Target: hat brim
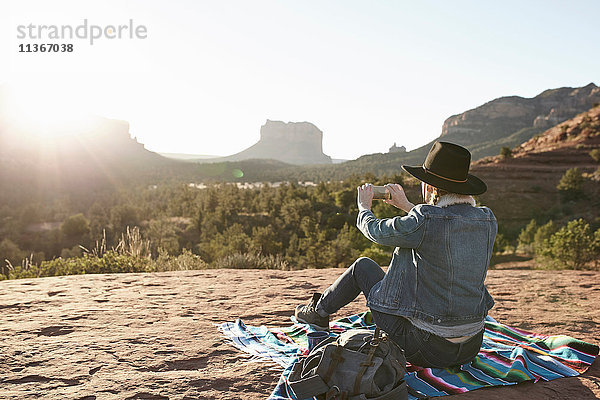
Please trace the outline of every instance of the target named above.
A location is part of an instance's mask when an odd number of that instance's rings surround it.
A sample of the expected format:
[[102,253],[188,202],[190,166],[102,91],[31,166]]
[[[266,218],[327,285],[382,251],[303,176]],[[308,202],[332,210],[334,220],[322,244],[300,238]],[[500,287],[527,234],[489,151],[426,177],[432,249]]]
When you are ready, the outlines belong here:
[[402,167],[406,172],[420,180],[433,186],[453,193],[472,195],[478,195],[487,191],[487,185],[482,180],[472,174],[468,174],[466,182],[455,182],[444,179],[434,175],[425,170],[422,166],[410,166],[402,165]]

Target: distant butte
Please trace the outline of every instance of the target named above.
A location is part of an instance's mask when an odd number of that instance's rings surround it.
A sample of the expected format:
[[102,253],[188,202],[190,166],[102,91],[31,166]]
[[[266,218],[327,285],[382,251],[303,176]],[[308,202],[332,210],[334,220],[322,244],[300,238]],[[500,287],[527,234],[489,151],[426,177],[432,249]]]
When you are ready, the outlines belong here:
[[211,162],[230,161],[237,161],[251,159],[273,159],[293,164],[332,164],[331,157],[323,153],[322,146],[323,132],[310,122],[287,122],[267,120],[265,124],[261,126],[260,133],[260,140],[252,146],[238,153],[225,157],[207,160]]

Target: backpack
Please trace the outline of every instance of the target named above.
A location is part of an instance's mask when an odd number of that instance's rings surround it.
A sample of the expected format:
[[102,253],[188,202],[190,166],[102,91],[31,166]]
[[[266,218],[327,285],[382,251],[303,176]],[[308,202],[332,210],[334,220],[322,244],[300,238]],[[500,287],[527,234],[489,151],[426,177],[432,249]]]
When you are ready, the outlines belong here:
[[289,385],[299,400],[309,399],[315,396],[319,399],[334,400],[402,400],[408,398],[407,386],[404,377],[406,371],[406,361],[403,350],[391,340],[377,327],[374,332],[367,329],[351,329],[342,333],[336,338],[329,338],[318,344],[308,355],[295,363],[288,378]]

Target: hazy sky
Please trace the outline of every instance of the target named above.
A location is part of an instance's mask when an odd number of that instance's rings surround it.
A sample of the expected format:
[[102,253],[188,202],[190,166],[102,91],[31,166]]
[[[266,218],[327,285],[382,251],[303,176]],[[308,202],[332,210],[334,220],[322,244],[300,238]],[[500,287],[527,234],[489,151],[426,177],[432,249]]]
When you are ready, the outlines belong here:
[[[0,84],[7,84],[21,94],[22,104],[33,113],[74,114],[83,111],[130,121],[132,134],[153,151],[224,155],[233,154],[255,143],[265,120],[310,121],[324,132],[323,151],[334,158],[355,158],[363,154],[386,151],[395,142],[412,150],[439,136],[444,119],[506,94],[531,97],[548,88],[600,83],[599,1],[348,1],[266,1],[256,0],[224,1],[124,1],[0,0]],[[16,38],[18,25],[81,25],[86,18],[89,25],[107,26],[133,23],[147,27],[147,39],[100,39],[90,46],[88,39],[44,40]],[[20,43],[74,43],[73,53],[18,53]]]

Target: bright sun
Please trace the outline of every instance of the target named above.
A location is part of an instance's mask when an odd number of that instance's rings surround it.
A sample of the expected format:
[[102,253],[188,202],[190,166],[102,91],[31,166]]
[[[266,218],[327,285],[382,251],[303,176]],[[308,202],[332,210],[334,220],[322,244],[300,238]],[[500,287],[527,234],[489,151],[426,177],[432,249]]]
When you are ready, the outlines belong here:
[[89,117],[79,100],[70,95],[69,90],[49,84],[40,85],[38,81],[35,85],[20,84],[9,87],[7,106],[10,111],[9,116],[13,123],[32,135],[49,139],[53,137],[70,134]]

